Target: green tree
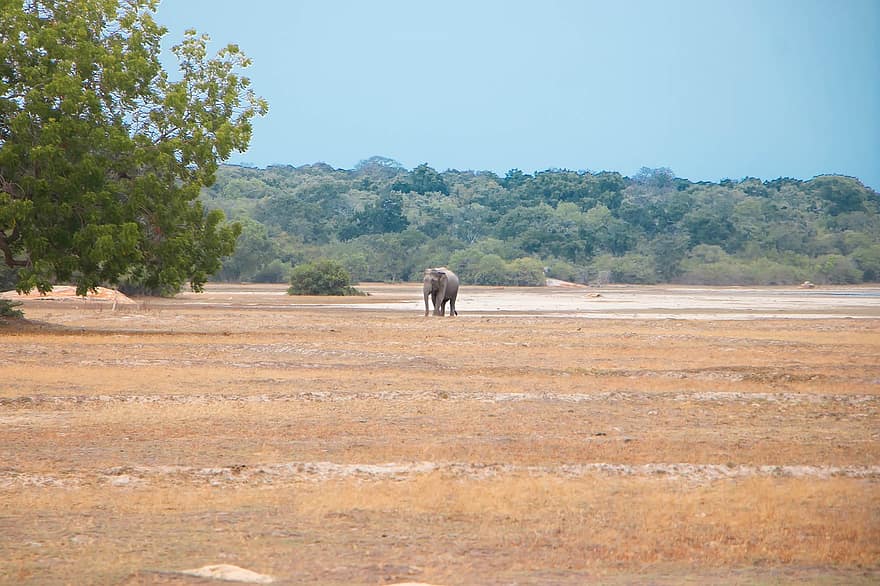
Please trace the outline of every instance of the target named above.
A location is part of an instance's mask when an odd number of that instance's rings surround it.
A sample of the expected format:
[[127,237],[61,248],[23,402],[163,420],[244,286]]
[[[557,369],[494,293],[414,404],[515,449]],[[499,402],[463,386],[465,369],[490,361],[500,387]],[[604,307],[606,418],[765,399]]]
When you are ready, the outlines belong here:
[[525,257],[511,261],[508,265],[511,282],[509,284],[520,286],[543,286],[547,282],[544,274],[543,263],[537,259]]
[[442,176],[425,162],[414,169],[407,181],[400,181],[392,185],[392,189],[406,193],[413,192],[424,194],[431,192],[440,193],[444,195],[449,195],[449,189]]
[[487,254],[478,260],[473,268],[473,277],[469,280],[475,284],[484,285],[506,285],[509,279],[509,266],[501,257],[496,254]]
[[675,187],[678,182],[673,171],[667,167],[654,168],[642,167],[639,171],[633,178],[634,182],[659,190],[663,190]]
[[610,252],[617,255],[622,255],[630,249],[634,242],[633,228],[625,222],[613,216],[610,210],[603,204],[599,204],[585,213],[583,222],[590,242],[589,249],[593,249]]
[[683,235],[661,235],[650,242],[650,248],[654,258],[654,267],[659,279],[665,282],[672,282],[680,273],[680,264],[687,254],[688,238]]
[[245,218],[240,221],[242,230],[237,242],[235,252],[223,261],[222,269],[217,273],[216,278],[222,281],[249,281],[272,261],[278,259],[279,253],[275,244],[270,238],[265,226],[249,218]]
[[373,156],[367,159],[362,160],[357,164],[354,170],[355,174],[375,179],[386,179],[396,177],[397,175],[405,172],[405,170],[399,162],[390,158],[379,156]]
[[807,183],[807,191],[819,198],[828,206],[828,210],[831,215],[836,215],[846,212],[860,211],[865,209],[865,204],[870,192],[856,179],[849,176],[818,176]]
[[633,283],[650,284],[658,282],[654,263],[652,258],[636,253],[628,253],[620,257],[609,255],[601,255],[595,258],[592,265],[597,271],[610,271],[612,283]]
[[521,170],[515,168],[509,170],[501,182],[504,187],[508,189],[514,189],[527,183],[531,178],[531,176],[522,172]]
[[834,254],[828,254],[817,259],[816,274],[815,281],[833,284],[846,284],[857,283],[862,281],[864,275],[853,260],[845,256]]
[[282,283],[288,280],[291,269],[290,265],[278,259],[274,259],[261,268],[251,277],[251,281],[255,283]]
[[338,233],[341,240],[350,240],[359,236],[367,234],[400,233],[408,227],[409,223],[403,212],[403,198],[398,194],[391,193],[380,197],[376,202],[366,205],[362,211],[356,213],[350,222],[342,227]]
[[873,244],[856,248],[851,255],[858,268],[863,271],[865,280],[875,282],[880,280],[880,244]]
[[320,179],[310,178],[294,186],[285,186],[279,193],[260,202],[254,213],[256,219],[269,226],[275,226],[289,233],[301,237],[305,243],[325,243],[329,242],[337,226],[346,215],[350,214],[349,202],[344,195],[350,188],[347,183],[326,177]]
[[252,117],[267,113],[267,104],[253,93],[241,72],[250,62],[234,44],[221,49],[215,57],[207,57],[208,37],[188,30],[183,41],[172,49],[179,62],[179,77],[174,81],[159,64],[160,41],[167,31],[153,20],[158,0],[36,0],[25,2],[3,0],[0,6],[0,250],[7,266],[19,267],[17,289],[48,291],[55,281],[74,281],[79,293],[126,278],[160,290],[175,290],[188,280],[197,291],[210,274],[220,269],[220,259],[233,251],[239,227],[225,224],[222,211],[206,211],[197,199],[201,187],[211,184],[219,163],[250,144]]

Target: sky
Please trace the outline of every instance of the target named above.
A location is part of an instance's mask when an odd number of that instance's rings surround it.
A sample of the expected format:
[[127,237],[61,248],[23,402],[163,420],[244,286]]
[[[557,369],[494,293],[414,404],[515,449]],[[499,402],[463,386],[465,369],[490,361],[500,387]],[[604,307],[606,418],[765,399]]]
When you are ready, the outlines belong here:
[[[514,167],[528,173],[553,168],[634,174],[642,167],[668,167],[690,181],[790,177],[805,179],[828,172],[849,175],[880,191],[880,0],[435,0],[162,0],[155,19],[168,28],[166,48],[180,41],[187,27],[212,36],[211,51],[234,42],[254,61],[247,73],[257,94],[269,100],[269,115],[256,121],[250,149],[229,159],[231,163],[256,165],[325,163],[348,170],[373,155],[390,157],[410,169],[424,162],[436,169],[487,170],[502,175]],[[168,51],[162,57],[167,69],[177,68]]]

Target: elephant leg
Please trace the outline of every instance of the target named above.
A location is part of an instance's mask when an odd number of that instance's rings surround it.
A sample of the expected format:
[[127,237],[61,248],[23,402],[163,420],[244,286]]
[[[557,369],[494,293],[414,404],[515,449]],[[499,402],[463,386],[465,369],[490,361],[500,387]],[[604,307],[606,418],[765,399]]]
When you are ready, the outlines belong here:
[[450,316],[457,316],[458,314],[455,308],[455,300],[451,298],[450,303]]

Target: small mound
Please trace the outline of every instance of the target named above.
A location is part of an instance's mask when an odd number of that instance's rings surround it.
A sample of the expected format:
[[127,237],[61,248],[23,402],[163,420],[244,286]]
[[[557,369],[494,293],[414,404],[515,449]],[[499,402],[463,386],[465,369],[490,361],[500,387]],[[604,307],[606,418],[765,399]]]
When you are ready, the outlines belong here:
[[195,569],[184,570],[177,573],[181,574],[212,579],[239,582],[258,584],[269,584],[275,581],[273,577],[266,575],[257,573],[237,566],[226,564],[220,564],[216,565],[210,565]]
[[8,291],[0,293],[0,298],[4,299],[19,300],[38,300],[61,301],[95,301],[129,305],[136,304],[136,302],[118,290],[110,288],[98,287],[96,291],[88,291],[86,298],[76,295],[76,287],[65,285],[58,285],[53,287],[52,291],[42,294],[35,290],[25,294],[20,294],[15,291]]

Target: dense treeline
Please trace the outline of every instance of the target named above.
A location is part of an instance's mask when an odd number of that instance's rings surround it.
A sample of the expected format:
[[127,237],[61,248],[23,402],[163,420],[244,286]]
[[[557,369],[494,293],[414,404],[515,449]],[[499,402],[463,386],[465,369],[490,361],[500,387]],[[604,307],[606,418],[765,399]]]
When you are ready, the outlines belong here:
[[356,281],[419,280],[424,266],[450,265],[467,284],[542,284],[544,275],[579,282],[740,284],[855,283],[880,280],[880,196],[853,177],[827,175],[806,181],[784,178],[768,181],[753,178],[695,183],[675,176],[670,169],[643,169],[631,178],[615,172],[590,172],[552,169],[530,175],[514,169],[502,177],[491,172],[437,171],[425,163],[409,171],[391,159],[373,156],[349,171],[319,164],[300,167],[274,166],[264,169],[230,166],[220,168],[215,185],[202,192],[206,205],[223,209],[228,217],[243,224],[235,255],[227,259],[216,279],[239,281],[284,281],[293,266],[320,258],[338,260]]

